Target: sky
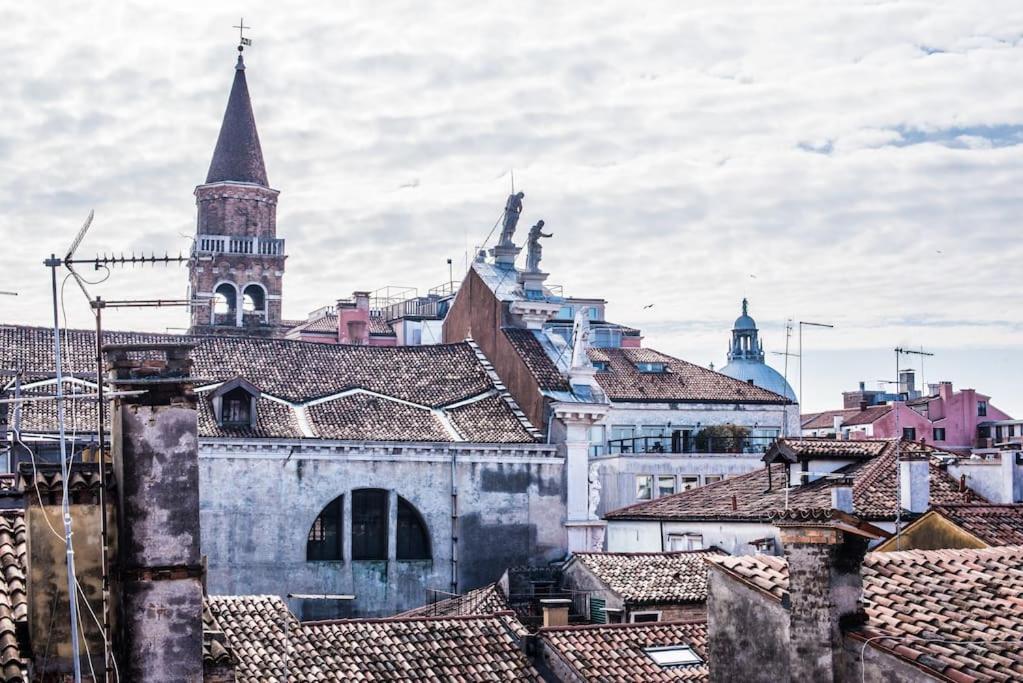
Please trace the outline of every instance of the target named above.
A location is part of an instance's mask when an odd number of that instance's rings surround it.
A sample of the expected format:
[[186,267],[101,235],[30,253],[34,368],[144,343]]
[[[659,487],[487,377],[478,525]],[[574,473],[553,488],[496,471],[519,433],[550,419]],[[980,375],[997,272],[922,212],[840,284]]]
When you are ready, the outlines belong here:
[[[895,378],[895,346],[928,350],[923,379],[974,387],[1011,415],[1023,416],[1020,282],[1023,167],[1023,4],[1016,1],[625,1],[484,3],[422,2],[30,3],[0,0],[0,238],[0,288],[19,295],[0,298],[0,321],[48,325],[52,318],[46,255],[65,251],[91,208],[97,216],[78,254],[188,251],[195,228],[194,187],[205,178],[233,75],[239,15],[251,26],[246,72],[270,182],[280,192],[277,234],[288,242],[283,315],[296,320],[357,290],[399,285],[427,289],[447,281],[449,257],[458,275],[498,219],[512,184],[526,193],[521,227],[542,218],[555,236],[545,242],[543,267],[569,295],[606,297],[609,319],[644,329],[646,345],[699,364],[721,367],[741,299],[748,296],[772,365],[783,370],[786,319],[830,323],[834,329],[803,329],[804,410],[840,407],[840,391]],[[183,267],[119,269],[90,292],[109,298],[185,296],[187,277]],[[104,318],[109,328],[177,331],[188,323],[183,309],[110,311]],[[84,296],[71,286],[63,291],[67,325],[92,326]],[[798,391],[798,360],[790,357],[789,378]]]

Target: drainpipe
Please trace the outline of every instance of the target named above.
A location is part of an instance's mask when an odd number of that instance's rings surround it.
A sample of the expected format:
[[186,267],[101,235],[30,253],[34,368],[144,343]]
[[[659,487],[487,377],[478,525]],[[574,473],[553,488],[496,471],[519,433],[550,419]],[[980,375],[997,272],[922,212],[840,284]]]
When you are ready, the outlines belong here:
[[458,591],[458,562],[457,558],[458,508],[458,493],[456,481],[456,466],[457,452],[455,448],[450,449],[450,480],[451,502],[451,571],[450,592],[457,595]]

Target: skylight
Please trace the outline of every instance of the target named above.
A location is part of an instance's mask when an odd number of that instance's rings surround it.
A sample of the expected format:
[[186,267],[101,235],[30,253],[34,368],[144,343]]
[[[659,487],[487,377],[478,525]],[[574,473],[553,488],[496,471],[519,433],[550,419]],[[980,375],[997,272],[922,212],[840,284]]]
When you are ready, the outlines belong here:
[[703,663],[702,659],[691,647],[683,645],[673,646],[649,648],[643,650],[656,663],[663,668],[694,665]]
[[635,364],[638,371],[642,373],[664,373],[666,370],[666,363],[662,362],[639,362]]

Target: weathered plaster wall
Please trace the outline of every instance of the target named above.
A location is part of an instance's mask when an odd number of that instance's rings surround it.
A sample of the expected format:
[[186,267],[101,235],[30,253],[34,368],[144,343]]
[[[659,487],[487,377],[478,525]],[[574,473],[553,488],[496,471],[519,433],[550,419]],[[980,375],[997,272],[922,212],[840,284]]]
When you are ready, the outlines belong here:
[[[458,559],[458,593],[495,581],[508,566],[545,563],[563,556],[566,542],[564,526],[563,460],[553,455],[553,448],[540,445],[486,448],[465,446],[390,444],[353,444],[329,446],[320,441],[313,445],[255,442],[231,445],[206,443],[200,456],[202,547],[209,560],[209,590],[213,594],[260,593],[355,594],[356,600],[337,605],[290,603],[295,612],[311,617],[388,615],[427,603],[427,588],[452,591],[452,548]],[[307,532],[320,512],[333,498],[359,488],[380,488],[393,491],[417,508],[429,531],[432,560],[352,561],[349,534],[345,534],[345,559],[340,562],[306,562]],[[452,451],[455,456],[455,483],[457,491],[457,541],[452,543]],[[343,524],[350,530],[350,503]]]
[[704,548],[715,546],[733,555],[747,555],[755,553],[755,548],[750,543],[754,540],[770,537],[775,539],[776,553],[780,553],[781,544],[777,528],[770,524],[738,522],[696,521],[689,522],[629,521],[608,520],[608,552],[659,552],[668,547],[668,536],[693,534],[702,536]]

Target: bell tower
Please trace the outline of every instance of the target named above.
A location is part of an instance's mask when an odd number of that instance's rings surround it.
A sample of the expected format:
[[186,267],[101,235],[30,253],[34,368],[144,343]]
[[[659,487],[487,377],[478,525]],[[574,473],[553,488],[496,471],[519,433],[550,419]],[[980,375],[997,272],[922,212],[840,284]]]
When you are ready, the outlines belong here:
[[732,338],[727,357],[729,362],[739,359],[751,360],[762,363],[764,362],[764,353],[762,344],[758,338],[758,331],[755,321],[748,315],[748,302],[745,297],[742,301],[742,314],[736,320],[732,332]]
[[190,296],[197,301],[191,308],[191,334],[246,334],[272,337],[281,334],[282,283],[286,258],[284,241],[276,235],[276,209],[279,192],[269,186],[248,90],[242,53],[243,45],[239,45],[233,83],[216,146],[205,183],[196,187],[197,227],[189,276]]

